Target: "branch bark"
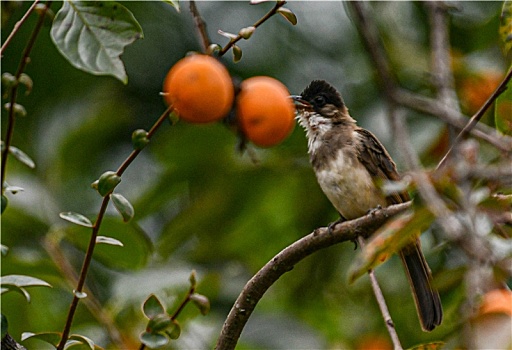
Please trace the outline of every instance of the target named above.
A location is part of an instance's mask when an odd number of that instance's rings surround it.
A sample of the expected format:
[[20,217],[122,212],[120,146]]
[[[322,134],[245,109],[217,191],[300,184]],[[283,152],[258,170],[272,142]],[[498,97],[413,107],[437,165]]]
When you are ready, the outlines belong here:
[[412,203],[408,202],[376,210],[369,214],[360,218],[335,225],[330,234],[327,227],[319,228],[285,248],[260,269],[247,283],[235,302],[224,324],[215,349],[220,350],[227,350],[234,349],[245,325],[259,301],[267,290],[285,273],[291,271],[296,264],[315,252],[338,243],[355,240],[359,236],[368,237],[386,221],[391,217],[410,208]]

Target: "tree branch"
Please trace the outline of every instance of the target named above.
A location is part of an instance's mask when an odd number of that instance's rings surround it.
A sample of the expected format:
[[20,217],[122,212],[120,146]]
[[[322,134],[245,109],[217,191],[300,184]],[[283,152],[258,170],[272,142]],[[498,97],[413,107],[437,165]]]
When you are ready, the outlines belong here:
[[[378,79],[383,92],[386,97],[399,105],[424,113],[435,116],[444,121],[462,130],[468,125],[468,118],[456,110],[434,99],[407,91],[400,88],[391,70],[385,51],[381,44],[377,27],[371,22],[369,13],[368,4],[364,2],[353,1],[348,3],[353,10],[356,19],[355,23],[362,39],[364,45],[367,50],[376,69]],[[500,150],[506,152],[512,151],[512,137],[500,135],[494,129],[487,126],[476,122],[467,131],[479,138],[491,144]]]
[[2,45],[0,49],[0,57],[3,57],[3,54],[5,50],[12,40],[15,35],[19,30],[23,24],[27,19],[40,1],[41,0],[35,0],[34,2],[20,20],[14,25],[13,29]]
[[[512,76],[512,66],[508,72],[504,79],[487,100],[477,112],[458,135],[454,141],[453,145],[448,151],[441,161],[439,162],[438,167],[439,169],[445,163],[447,158],[455,147],[459,144],[462,139],[474,128],[485,113],[499,96],[501,94],[507,89],[507,83],[511,80]],[[510,151],[511,147],[507,150]]]
[[31,35],[23,52],[22,57],[18,66],[15,76],[17,83],[12,88],[10,92],[10,104],[8,114],[8,119],[5,140],[5,148],[2,153],[1,162],[0,179],[1,193],[4,194],[4,184],[6,173],[6,167],[9,150],[11,144],[14,131],[15,119],[15,107],[16,103],[20,77],[24,71],[30,59],[29,57],[38,35],[43,25],[47,11],[51,5],[52,1],[47,1],[43,11],[39,14],[39,18]]
[[[257,28],[258,27],[265,22],[270,18],[277,13],[277,10],[286,4],[286,1],[281,0],[276,3],[274,7],[254,24],[253,23],[253,27]],[[226,46],[219,51],[218,56],[221,57],[235,44],[244,37],[239,33],[236,37],[230,40]]]
[[313,232],[290,245],[281,251],[264,266],[247,283],[235,302],[224,324],[215,349],[220,350],[229,350],[234,349],[245,325],[257,304],[267,290],[285,273],[291,271],[296,264],[315,252],[338,243],[355,240],[359,236],[368,237],[386,221],[392,216],[402,212],[412,205],[408,202],[376,210],[369,214],[360,218],[335,225],[330,234],[327,227],[318,228]]

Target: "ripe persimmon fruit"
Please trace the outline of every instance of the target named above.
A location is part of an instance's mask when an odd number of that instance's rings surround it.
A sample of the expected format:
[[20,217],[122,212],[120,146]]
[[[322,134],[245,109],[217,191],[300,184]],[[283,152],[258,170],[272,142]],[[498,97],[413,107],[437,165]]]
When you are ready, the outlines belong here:
[[213,122],[221,119],[228,114],[232,106],[234,98],[234,87],[230,76],[226,68],[216,59],[210,56],[195,54],[184,58],[179,61],[171,68],[166,77],[163,84],[164,97],[167,103],[174,107],[181,119],[191,123],[204,123]]
[[294,127],[295,123],[295,110],[293,102],[287,89],[282,83],[277,80],[270,77],[262,76],[256,76],[243,81],[240,86],[241,90],[237,97],[236,104],[236,114],[239,126],[248,140],[261,147],[268,147],[273,146],[281,142],[290,134]]

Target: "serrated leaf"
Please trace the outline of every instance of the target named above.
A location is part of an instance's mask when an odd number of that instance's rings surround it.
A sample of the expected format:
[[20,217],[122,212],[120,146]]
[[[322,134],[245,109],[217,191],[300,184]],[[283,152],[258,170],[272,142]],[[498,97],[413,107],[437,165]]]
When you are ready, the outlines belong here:
[[13,146],[9,146],[9,153],[13,155],[13,157],[23,164],[27,166],[32,169],[35,168],[35,162],[25,153],[19,149]]
[[59,214],[60,217],[65,220],[80,226],[82,226],[90,228],[93,226],[91,221],[88,218],[81,214],[73,212],[63,212]]
[[240,47],[236,45],[233,45],[232,49],[233,51],[233,60],[235,63],[240,61],[242,57],[242,51]]
[[7,275],[0,277],[0,284],[5,285],[14,285],[18,287],[27,287],[38,286],[53,287],[45,281],[31,276],[21,275]]
[[503,49],[504,55],[510,59],[512,56],[512,1],[508,0],[504,1],[500,18],[500,23],[499,32]]
[[114,238],[105,236],[97,236],[96,240],[96,244],[106,244],[123,247],[124,246],[122,242]]
[[282,7],[278,9],[277,12],[281,15],[289,22],[293,25],[296,25],[297,23],[297,18],[295,14],[290,10],[287,8]]
[[75,67],[95,75],[111,75],[126,84],[128,80],[123,63],[120,58],[126,46],[143,37],[142,28],[129,10],[117,2],[111,1],[65,1],[55,17],[51,30],[51,36],[54,43],[63,56]]
[[134,209],[130,202],[123,196],[120,194],[116,193],[112,193],[111,196],[112,201],[114,205],[117,210],[122,216],[124,222],[128,222],[129,221],[133,218],[134,214]]
[[495,105],[495,121],[496,129],[503,134],[508,135],[512,135],[512,83],[508,82],[508,87],[497,99]]
[[148,332],[144,332],[140,334],[139,338],[142,343],[148,347],[152,349],[162,347],[168,344],[169,340],[165,335],[159,334],[158,333],[154,334]]
[[57,347],[58,343],[60,342],[61,334],[56,332],[44,332],[40,333],[24,332],[21,336],[21,340],[24,341],[30,338],[33,338],[41,340],[53,345],[53,346]]
[[418,210],[405,212],[397,216],[387,223],[376,232],[356,256],[349,268],[348,275],[351,283],[371,269],[382,263],[393,254],[397,252],[410,242],[417,235],[431,224],[434,219],[434,215],[425,208],[419,208]]
[[142,310],[145,316],[151,319],[152,318],[159,314],[163,314],[165,313],[165,309],[162,303],[156,295],[152,294],[144,301],[144,302],[142,306]]
[[8,322],[6,317],[2,314],[1,315],[1,337],[0,339],[3,339],[7,333],[8,331]]
[[179,0],[163,0],[163,2],[167,3],[173,7],[179,14],[180,11],[180,7]]

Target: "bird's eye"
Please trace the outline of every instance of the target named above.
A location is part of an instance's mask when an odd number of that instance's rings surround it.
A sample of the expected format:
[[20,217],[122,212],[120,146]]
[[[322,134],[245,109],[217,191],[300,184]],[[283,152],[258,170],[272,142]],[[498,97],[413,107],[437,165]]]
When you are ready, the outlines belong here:
[[323,107],[326,103],[325,97],[321,95],[315,97],[314,100],[315,105],[319,107]]

